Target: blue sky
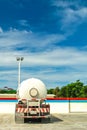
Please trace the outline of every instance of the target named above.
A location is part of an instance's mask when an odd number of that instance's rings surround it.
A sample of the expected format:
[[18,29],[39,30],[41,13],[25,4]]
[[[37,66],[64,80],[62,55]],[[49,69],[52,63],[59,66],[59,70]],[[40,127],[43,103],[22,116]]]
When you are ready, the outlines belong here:
[[0,88],[7,86],[16,89],[17,87],[18,65],[16,58],[18,56],[23,56],[24,60],[21,65],[21,81],[30,78],[34,77],[40,79],[46,84],[47,88],[53,88],[57,86],[62,86],[75,81],[79,79],[87,85],[87,1],[85,0],[0,0]]

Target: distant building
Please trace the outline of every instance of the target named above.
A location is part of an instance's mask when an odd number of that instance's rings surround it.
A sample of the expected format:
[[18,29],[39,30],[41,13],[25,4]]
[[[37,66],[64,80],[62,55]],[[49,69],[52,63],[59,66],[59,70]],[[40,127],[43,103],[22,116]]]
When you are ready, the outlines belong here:
[[4,89],[8,89],[7,85],[6,87],[5,85]]
[[51,94],[47,94],[47,98],[55,98],[56,96],[57,95]]
[[13,90],[13,89],[6,86],[2,89],[7,90]]

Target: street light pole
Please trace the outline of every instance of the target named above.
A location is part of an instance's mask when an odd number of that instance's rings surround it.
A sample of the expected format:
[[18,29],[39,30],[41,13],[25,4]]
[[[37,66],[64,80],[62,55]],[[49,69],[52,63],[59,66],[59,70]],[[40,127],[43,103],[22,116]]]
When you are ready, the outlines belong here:
[[21,62],[22,62],[24,58],[22,57],[17,57],[16,59],[18,63],[18,84],[17,95],[17,97],[19,93],[19,89],[21,77],[20,71],[21,67]]

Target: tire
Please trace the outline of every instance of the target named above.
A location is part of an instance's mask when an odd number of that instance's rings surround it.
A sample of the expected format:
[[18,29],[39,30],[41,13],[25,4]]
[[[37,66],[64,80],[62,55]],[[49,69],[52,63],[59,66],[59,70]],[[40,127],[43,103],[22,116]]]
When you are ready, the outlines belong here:
[[23,124],[24,122],[24,117],[23,119],[20,115],[20,113],[15,113],[15,123],[19,124]]

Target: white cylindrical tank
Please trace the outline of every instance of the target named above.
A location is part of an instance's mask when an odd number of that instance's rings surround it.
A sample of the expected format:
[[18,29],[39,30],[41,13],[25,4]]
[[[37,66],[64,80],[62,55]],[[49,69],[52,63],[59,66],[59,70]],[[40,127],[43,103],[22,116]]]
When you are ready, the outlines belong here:
[[46,86],[45,85],[41,80],[35,78],[32,78],[25,80],[20,84],[19,91],[19,98],[22,99],[27,99],[36,98],[41,99],[42,98],[46,98],[47,94]]

